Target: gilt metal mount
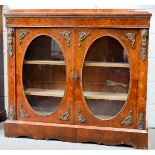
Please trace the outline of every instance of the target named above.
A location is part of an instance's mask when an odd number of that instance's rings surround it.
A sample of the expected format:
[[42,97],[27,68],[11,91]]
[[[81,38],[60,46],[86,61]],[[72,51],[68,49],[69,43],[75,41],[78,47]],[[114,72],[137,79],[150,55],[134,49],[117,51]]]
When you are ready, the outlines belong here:
[[141,59],[144,61],[146,57],[147,53],[147,40],[148,30],[147,29],[143,29],[141,32],[142,37],[141,46]]
[[60,33],[67,41],[67,46],[70,47],[70,38],[71,32],[67,31],[62,32]]
[[14,120],[15,119],[15,115],[14,106],[12,105],[10,105],[9,114],[9,118],[10,120]]
[[131,45],[134,50],[135,48],[135,40],[136,34],[134,33],[127,33],[126,36],[128,39],[129,40],[131,41]]
[[28,30],[20,30],[19,35],[19,44],[22,44],[22,41],[26,36],[29,32]]
[[90,34],[89,32],[79,32],[79,42],[78,46],[81,47],[82,43]]
[[7,40],[8,44],[8,53],[10,56],[11,58],[13,55],[13,28],[12,27],[8,27],[7,32],[8,38],[8,42]]
[[82,123],[86,121],[86,119],[81,113],[81,111],[79,107],[78,110],[78,120],[81,124]]
[[19,116],[22,118],[29,118],[30,116],[23,108],[22,104],[20,104],[19,109]]
[[66,112],[63,116],[59,117],[59,120],[65,121],[69,121],[70,117],[69,119],[70,115],[70,108],[68,107]]
[[139,130],[143,130],[144,128],[144,114],[141,112],[139,115],[138,124],[138,128]]
[[131,110],[129,114],[121,123],[121,125],[132,125],[133,123],[132,111]]

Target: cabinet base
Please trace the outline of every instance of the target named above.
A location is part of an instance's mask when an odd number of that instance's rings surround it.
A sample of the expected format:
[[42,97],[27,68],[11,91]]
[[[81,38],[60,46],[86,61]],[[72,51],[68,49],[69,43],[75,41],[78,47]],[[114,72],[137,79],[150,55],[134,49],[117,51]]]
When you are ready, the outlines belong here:
[[94,142],[99,144],[112,145],[120,145],[125,144],[131,146],[135,148],[143,149],[147,149],[148,147],[148,134],[147,130],[130,129],[122,128],[101,127],[92,126],[76,125],[63,124],[47,123],[37,122],[21,121],[17,121],[17,120],[13,121],[7,120],[4,125],[5,132],[5,136],[8,137],[20,137],[24,136],[35,139],[55,139],[63,141],[76,142]]

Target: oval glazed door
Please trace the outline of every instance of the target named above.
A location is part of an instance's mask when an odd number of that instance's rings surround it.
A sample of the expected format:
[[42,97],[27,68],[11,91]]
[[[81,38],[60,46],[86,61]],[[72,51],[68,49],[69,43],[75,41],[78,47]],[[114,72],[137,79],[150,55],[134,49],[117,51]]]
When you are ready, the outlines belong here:
[[[135,61],[133,61],[131,57],[134,57],[134,60],[137,58],[136,52],[135,51],[130,44],[131,43],[126,36],[127,31],[113,30],[97,30],[87,29],[84,31],[77,30],[77,34],[80,36],[81,31],[85,37],[78,48],[79,51],[75,54],[77,59],[76,64],[77,68],[75,69],[79,71],[80,80],[77,85],[76,96],[77,122],[79,123],[103,126],[122,127],[132,127],[136,124],[132,123],[137,121],[131,117],[136,113],[135,108],[132,107],[136,104],[136,94],[134,91],[137,85],[137,84],[132,85],[134,81],[132,80],[134,75],[137,71],[137,69],[132,67],[135,66]],[[128,116],[131,120],[128,125],[123,123]],[[79,116],[81,116],[81,120],[84,119],[81,122]],[[82,98],[79,98],[81,94]]]
[[[19,41],[19,49],[17,49],[17,59],[19,57],[23,59],[16,63],[20,66],[17,70],[17,74],[19,74],[17,81],[19,86],[17,90],[18,96],[17,102],[19,111],[18,115],[19,119],[27,119],[36,121],[53,122],[65,122],[71,121],[71,109],[72,95],[71,97],[72,86],[71,81],[69,77],[72,71],[72,65],[68,65],[72,63],[71,57],[68,57],[67,53],[73,53],[69,51],[71,51],[72,47],[68,45],[64,37],[63,33],[66,30],[60,29],[44,29],[42,28],[38,29],[26,29],[24,33],[27,33],[23,39]],[[70,34],[70,31],[67,32]],[[67,116],[65,115],[67,112]]]

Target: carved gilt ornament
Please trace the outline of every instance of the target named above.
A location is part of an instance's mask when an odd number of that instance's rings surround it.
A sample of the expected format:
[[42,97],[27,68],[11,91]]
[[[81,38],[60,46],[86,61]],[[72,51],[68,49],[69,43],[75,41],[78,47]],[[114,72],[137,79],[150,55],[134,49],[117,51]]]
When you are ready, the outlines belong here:
[[141,32],[142,37],[141,46],[141,59],[144,61],[146,57],[147,53],[147,40],[148,30],[147,29],[143,29]]
[[70,38],[71,32],[67,31],[62,32],[60,34],[65,38],[67,42],[67,46],[70,47]]
[[10,105],[9,114],[9,118],[10,120],[14,120],[15,119],[15,115],[14,106],[12,105]]
[[144,114],[141,112],[139,115],[138,125],[138,129],[141,130],[145,129],[144,128]]
[[70,117],[69,119],[70,115],[70,108],[68,107],[66,112],[63,116],[59,117],[59,120],[65,121],[69,121]]
[[20,104],[19,109],[19,116],[22,118],[29,118],[30,116],[23,108],[22,104]]
[[82,43],[90,34],[89,32],[79,32],[79,42],[78,46],[81,47]]
[[135,41],[136,34],[134,33],[127,33],[126,36],[128,39],[129,40],[131,41],[131,45],[134,50],[135,48],[135,43],[136,39]]
[[79,107],[78,110],[78,120],[81,124],[82,123],[86,121],[86,119],[81,113],[81,111]]
[[131,110],[129,114],[121,123],[121,125],[132,125],[133,123],[132,111]]
[[7,32],[8,38],[8,42],[7,40],[8,44],[8,53],[10,56],[11,58],[13,55],[13,28],[12,27],[8,27]]
[[26,36],[29,32],[28,30],[20,30],[19,35],[19,44],[22,44],[22,41]]

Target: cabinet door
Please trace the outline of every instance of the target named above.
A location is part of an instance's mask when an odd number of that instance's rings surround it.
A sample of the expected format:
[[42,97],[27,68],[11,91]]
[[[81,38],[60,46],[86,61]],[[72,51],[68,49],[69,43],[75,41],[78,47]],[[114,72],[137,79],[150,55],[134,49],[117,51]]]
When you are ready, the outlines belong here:
[[[138,55],[139,51],[137,47],[141,45],[138,41],[139,31],[135,29],[81,29],[77,29],[75,34],[76,38],[75,57],[75,71],[79,78],[76,84],[75,89],[75,108],[74,106],[76,123],[83,125],[89,125],[100,126],[115,127],[136,128],[136,107],[137,101],[136,96],[137,96],[138,62]],[[135,43],[135,35],[137,39]]]
[[73,119],[72,112],[72,93],[73,89],[72,87],[73,65],[73,33],[71,29],[53,28],[16,28],[16,58],[17,96],[17,119],[23,120],[59,123],[72,123]]

